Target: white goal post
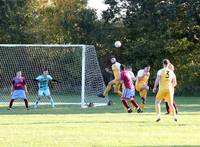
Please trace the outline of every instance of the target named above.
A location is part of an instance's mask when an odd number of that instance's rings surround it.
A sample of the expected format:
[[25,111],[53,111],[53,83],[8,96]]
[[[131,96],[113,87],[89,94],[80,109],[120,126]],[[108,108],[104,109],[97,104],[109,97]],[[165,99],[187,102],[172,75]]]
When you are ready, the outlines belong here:
[[[105,84],[103,78],[97,58],[95,47],[91,45],[75,45],[45,44],[0,44],[0,76],[1,80],[0,91],[0,102],[4,104],[8,103],[10,99],[10,89],[12,80],[15,75],[16,71],[21,71],[27,82],[27,87],[31,94],[27,95],[29,102],[34,103],[37,97],[38,86],[36,81],[34,83],[33,79],[42,74],[42,70],[46,67],[49,71],[49,74],[55,79],[61,81],[61,83],[51,82],[49,83],[51,94],[55,101],[55,104],[77,104],[84,108],[91,104],[95,106],[103,106],[107,105],[109,101],[108,97],[104,98],[100,98],[96,95],[99,93],[102,93],[105,88]],[[48,99],[43,98],[41,103],[45,104],[48,103]]]

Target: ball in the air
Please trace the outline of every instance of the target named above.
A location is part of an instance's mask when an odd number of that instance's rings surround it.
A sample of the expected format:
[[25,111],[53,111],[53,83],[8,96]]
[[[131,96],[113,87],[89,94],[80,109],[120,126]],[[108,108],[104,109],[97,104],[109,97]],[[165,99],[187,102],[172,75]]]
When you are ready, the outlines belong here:
[[120,46],[122,45],[120,41],[116,41],[114,44],[116,48],[122,47]]

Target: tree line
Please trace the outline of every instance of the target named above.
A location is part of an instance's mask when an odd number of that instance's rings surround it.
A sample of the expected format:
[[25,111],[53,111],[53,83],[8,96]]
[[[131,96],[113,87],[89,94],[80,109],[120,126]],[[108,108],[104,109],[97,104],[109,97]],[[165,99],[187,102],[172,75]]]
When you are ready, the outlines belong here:
[[[110,66],[109,59],[111,55],[115,55],[121,63],[132,65],[135,74],[144,64],[150,64],[152,68],[150,83],[152,84],[156,76],[156,72],[161,66],[162,59],[167,58],[174,64],[178,82],[177,94],[182,95],[198,95],[200,88],[200,0],[105,0],[105,3],[109,5],[108,9],[103,12],[101,20],[97,18],[95,10],[88,8],[87,4],[87,0],[26,0],[0,0],[0,43],[35,44],[90,44],[95,45],[97,51],[98,57],[104,76],[109,76],[104,72],[104,68]],[[121,48],[114,48],[114,41],[119,40],[123,43]]]

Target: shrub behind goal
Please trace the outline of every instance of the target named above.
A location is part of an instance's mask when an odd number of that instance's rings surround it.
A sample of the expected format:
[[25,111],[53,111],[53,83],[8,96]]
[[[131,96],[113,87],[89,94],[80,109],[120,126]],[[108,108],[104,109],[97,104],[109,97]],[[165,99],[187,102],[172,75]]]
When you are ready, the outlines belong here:
[[[37,93],[38,87],[37,82],[34,82],[33,79],[42,73],[43,68],[47,67],[51,76],[56,79],[63,83],[58,83],[50,82],[50,88],[51,94],[57,104],[79,104],[84,107],[92,103],[94,106],[107,105],[108,101],[108,98],[105,99],[97,97],[97,93],[102,93],[105,88],[105,86],[97,58],[96,52],[94,46],[88,45],[5,45],[1,44],[0,47],[0,74],[1,78],[0,91],[0,103],[7,103],[10,98],[10,91],[11,83],[12,79],[17,71],[22,71],[24,77],[26,78],[28,90],[31,93],[27,95],[30,102],[34,102],[37,97]],[[40,101],[45,104],[48,100],[44,98]]]

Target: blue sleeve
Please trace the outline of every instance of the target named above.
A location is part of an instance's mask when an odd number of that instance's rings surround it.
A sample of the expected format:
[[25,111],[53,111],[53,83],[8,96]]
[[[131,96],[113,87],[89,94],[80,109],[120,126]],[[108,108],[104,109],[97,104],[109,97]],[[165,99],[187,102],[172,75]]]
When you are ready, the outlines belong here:
[[53,78],[49,75],[46,77],[50,80],[53,80]]
[[40,81],[42,77],[40,76],[39,76],[35,78],[36,80]]

